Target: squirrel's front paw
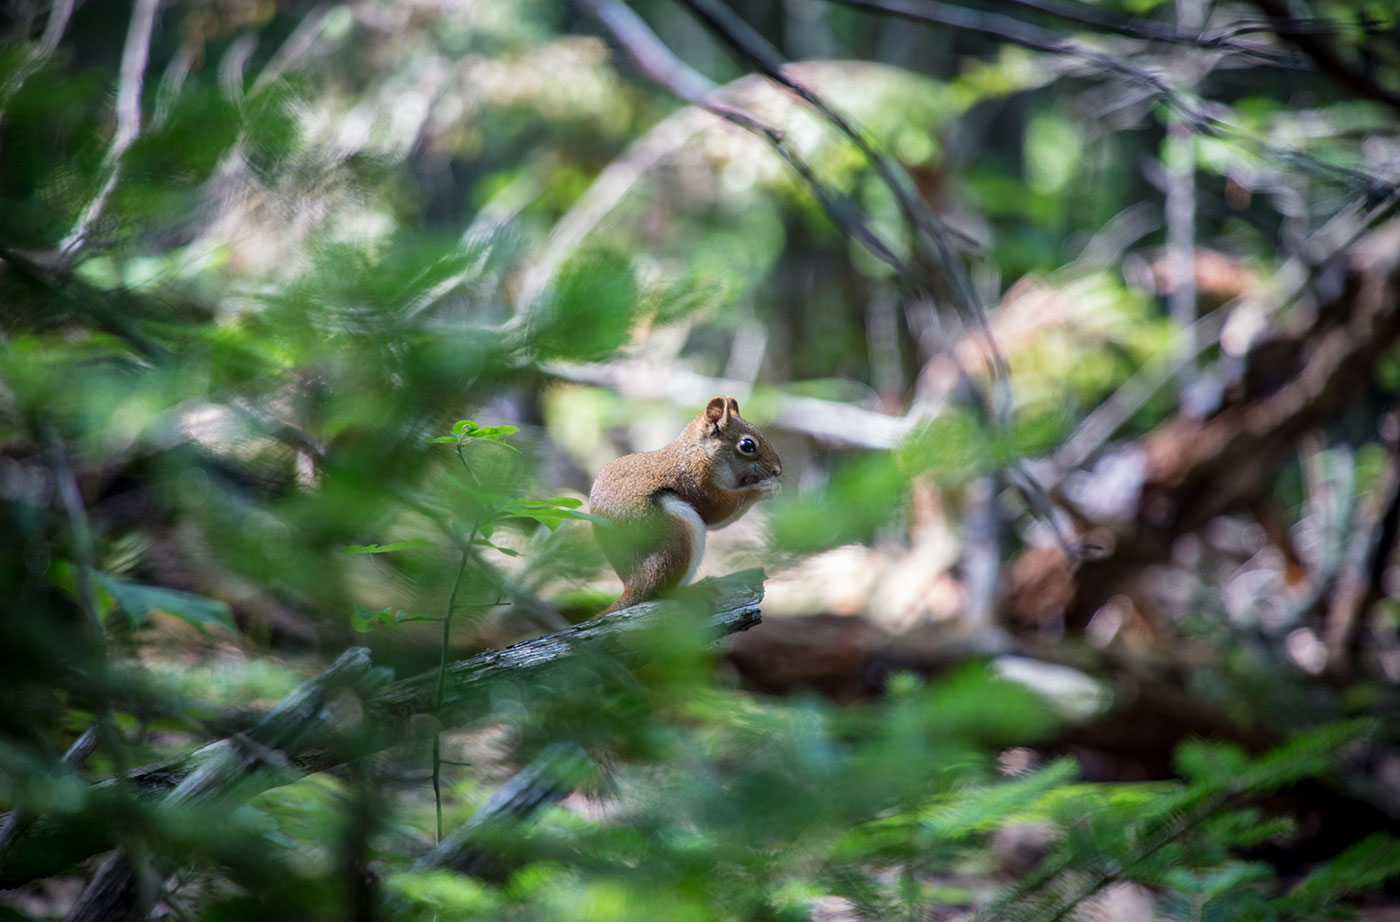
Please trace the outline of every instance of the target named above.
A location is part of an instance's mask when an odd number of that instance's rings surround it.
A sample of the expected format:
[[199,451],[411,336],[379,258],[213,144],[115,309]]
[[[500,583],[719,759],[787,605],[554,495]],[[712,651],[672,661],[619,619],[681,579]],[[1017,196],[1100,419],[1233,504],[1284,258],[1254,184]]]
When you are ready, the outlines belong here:
[[781,484],[775,479],[767,479],[754,484],[751,488],[758,498],[768,498],[776,495],[781,492]]

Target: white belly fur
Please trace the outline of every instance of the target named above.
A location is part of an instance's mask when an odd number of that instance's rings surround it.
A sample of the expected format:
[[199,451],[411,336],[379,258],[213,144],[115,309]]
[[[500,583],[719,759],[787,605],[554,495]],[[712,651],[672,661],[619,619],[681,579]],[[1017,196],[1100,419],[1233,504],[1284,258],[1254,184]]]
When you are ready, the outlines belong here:
[[699,514],[689,503],[674,494],[663,494],[660,498],[660,505],[666,513],[684,524],[690,532],[691,557],[687,570],[678,585],[685,585],[692,579],[700,563],[704,553],[706,540],[704,523]]

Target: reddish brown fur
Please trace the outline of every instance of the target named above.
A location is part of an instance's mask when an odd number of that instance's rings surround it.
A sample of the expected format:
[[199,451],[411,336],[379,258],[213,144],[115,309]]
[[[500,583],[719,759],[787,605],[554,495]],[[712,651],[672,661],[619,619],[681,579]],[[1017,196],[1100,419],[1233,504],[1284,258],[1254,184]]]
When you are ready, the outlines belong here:
[[[757,499],[775,492],[782,465],[771,445],[757,429],[741,418],[734,397],[714,397],[672,443],[658,450],[622,456],[603,468],[590,490],[590,510],[613,521],[616,527],[595,529],[602,548],[624,582],[623,596],[603,614],[646,599],[676,586],[690,569],[692,538],[685,521],[664,512],[659,498],[671,493],[694,509],[707,528],[717,528],[741,516]],[[740,454],[736,445],[746,436],[753,439],[758,449],[751,458]]]

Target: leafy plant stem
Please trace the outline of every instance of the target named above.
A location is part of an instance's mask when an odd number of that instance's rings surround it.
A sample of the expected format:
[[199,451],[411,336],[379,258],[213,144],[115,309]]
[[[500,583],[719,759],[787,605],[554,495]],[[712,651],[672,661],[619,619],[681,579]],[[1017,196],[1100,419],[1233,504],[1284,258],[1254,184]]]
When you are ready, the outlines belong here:
[[110,673],[103,626],[99,616],[94,582],[95,556],[91,527],[78,483],[61,437],[50,428],[46,433],[51,467],[54,471],[61,501],[69,524],[80,603],[85,631],[89,634],[95,659],[97,734],[102,746],[112,759],[118,784],[124,784],[127,773],[125,754],[107,696],[110,689]]
[[[443,629],[436,691],[435,710],[440,711],[444,697],[449,653],[450,633],[458,594],[468,560],[469,549],[476,536],[477,527],[474,523],[466,548],[461,554],[443,620]],[[436,839],[441,842],[443,831],[441,788],[441,731],[433,736],[432,767],[432,784],[434,795],[436,823]]]
[[482,486],[479,478],[475,473],[467,462],[463,450],[463,444],[459,440],[455,450],[458,458],[479,490]]
[[[449,596],[446,611],[442,619],[443,629],[435,701],[435,710],[440,711],[445,691],[447,668],[449,659],[450,635],[458,594],[472,548],[477,536],[480,525],[479,520],[475,520],[468,538],[463,546]],[[434,794],[437,841],[441,841],[443,833],[441,786],[441,731],[433,736],[432,767],[432,785]],[[460,440],[456,447],[457,457],[474,481],[480,486],[480,482],[465,458]]]

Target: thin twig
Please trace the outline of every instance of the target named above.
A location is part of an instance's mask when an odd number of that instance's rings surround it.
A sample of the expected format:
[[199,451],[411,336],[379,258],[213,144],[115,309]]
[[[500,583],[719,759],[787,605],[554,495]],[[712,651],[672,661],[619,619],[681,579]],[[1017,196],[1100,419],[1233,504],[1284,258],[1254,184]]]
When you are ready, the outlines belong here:
[[[836,130],[854,144],[892,194],[913,234],[914,252],[919,255],[901,273],[903,283],[912,287],[915,296],[935,293],[919,271],[937,266],[967,327],[977,337],[992,371],[993,387],[1009,389],[1009,372],[989,332],[986,312],[945,227],[924,204],[909,177],[893,159],[877,149],[872,141],[838,110],[788,72],[784,59],[767,39],[719,0],[683,0],[697,15],[767,77],[782,86],[818,112]],[[1013,405],[1009,393],[998,393],[994,411],[1003,416]]]
[[807,162],[787,141],[779,130],[720,100],[718,87],[675,56],[636,13],[619,0],[576,0],[577,4],[596,18],[609,32],[644,75],[676,96],[760,137],[802,178],[834,223],[881,261],[902,275],[907,271],[903,262],[871,228],[856,205],[846,196],[820,180]]
[[1149,95],[1175,110],[1196,132],[1233,141],[1265,159],[1277,162],[1287,169],[1302,170],[1327,181],[1340,184],[1374,203],[1394,195],[1400,186],[1376,174],[1331,163],[1296,148],[1273,144],[1248,134],[1228,122],[1200,100],[1175,91],[1160,74],[1128,62],[1125,56],[1095,50],[1060,34],[1008,16],[973,11],[934,0],[830,0],[843,5],[880,12],[923,23],[951,27],[980,34],[1031,49],[1084,62],[1097,70],[1121,76],[1139,85]]
[[97,648],[102,648],[103,628],[99,614],[93,580],[95,557],[91,529],[77,479],[60,436],[51,430],[46,433],[48,444],[50,466],[54,473],[59,497],[68,521],[80,606],[84,619],[84,628]]
[[1140,17],[1129,19],[1112,14],[1105,10],[1082,3],[1066,4],[1051,0],[1008,0],[1014,5],[1044,13],[1056,18],[1085,25],[1098,30],[1147,41],[1198,48],[1202,50],[1223,51],[1256,61],[1290,69],[1297,69],[1299,62],[1266,46],[1236,42],[1230,35],[1202,33],[1199,26],[1188,28],[1184,25],[1177,28]]
[[1196,320],[1188,327],[1180,329],[1111,395],[1085,417],[1055,452],[1053,457],[1054,479],[1057,483],[1065,474],[1084,465],[1165,385],[1174,378],[1187,362],[1193,361],[1208,347],[1215,344],[1230,312],[1226,305]]
[[1357,510],[1357,503],[1354,494],[1355,460],[1349,447],[1342,444],[1329,451],[1315,431],[1302,438],[1299,447],[1309,516],[1314,522],[1317,541],[1316,566],[1309,569],[1307,588],[1287,604],[1277,620],[1280,631],[1290,630],[1321,605],[1332,590],[1342,569]]
[[[1196,184],[1196,142],[1190,124],[1173,111],[1167,114],[1167,137],[1163,156],[1166,175],[1164,218],[1166,229],[1167,264],[1170,268],[1169,315],[1186,339],[1180,345],[1182,354],[1176,365],[1179,403],[1195,386],[1194,362],[1197,350],[1192,338],[1197,311],[1196,260],[1195,254]],[[1201,0],[1178,0],[1176,7],[1179,26],[1183,31],[1198,30],[1201,24]]]
[[[481,526],[481,520],[474,517],[469,536],[460,550],[460,557],[451,588],[443,621],[440,656],[435,697],[434,714],[440,714],[445,694],[449,659],[451,631],[460,587]],[[432,756],[432,787],[434,792],[437,841],[441,841],[443,836],[442,823],[441,772],[441,728],[433,737]],[[455,447],[456,457],[480,489],[481,484],[475,472],[467,462],[460,439]]]
[[102,165],[105,176],[97,194],[90,200],[73,228],[60,244],[59,251],[63,259],[71,264],[86,243],[91,226],[100,215],[120,176],[124,155],[139,136],[141,129],[141,107],[140,100],[159,0],[136,0],[130,21],[122,58],[116,105],[116,129]]
[[157,86],[154,105],[149,124],[154,129],[158,129],[167,123],[198,57],[203,52],[202,44],[197,40],[187,39],[181,42],[180,46],[166,67]]
[[577,250],[587,236],[622,200],[642,176],[679,150],[697,134],[713,123],[709,115],[701,108],[684,108],[651,128],[599,173],[587,190],[554,225],[541,251],[531,260],[522,273],[518,298],[519,304],[528,305],[535,301],[567,258]]
[[[909,229],[912,257],[898,269],[908,297],[922,299],[943,293],[928,274],[936,271],[968,332],[981,349],[989,372],[990,397],[984,392],[960,365],[961,390],[974,410],[994,429],[1005,429],[1010,423],[1014,405],[1009,368],[992,334],[985,308],[954,246],[949,232],[922,200],[909,176],[897,162],[879,150],[851,121],[788,72],[782,56],[770,42],[720,0],[682,0],[738,53],[768,77],[808,104],[861,152],[894,198]],[[1078,556],[1078,547],[1063,530],[1053,513],[1053,502],[1020,458],[1012,460],[1007,466],[1011,483],[1025,498],[1032,513],[1043,520],[1071,560]]]
[[277,49],[254,81],[247,98],[255,98],[280,79],[292,68],[311,53],[320,34],[325,20],[331,9],[330,5],[321,3],[309,10],[284,42]]
[[1153,94],[1183,109],[1193,119],[1203,120],[1210,118],[1194,105],[1175,94],[1160,75],[1131,64],[1119,57],[1087,47],[1061,34],[1005,15],[971,10],[934,0],[830,0],[836,3],[886,14],[926,24],[945,26],[979,34],[1041,52],[1077,59],[1106,72],[1125,76],[1151,90]]

